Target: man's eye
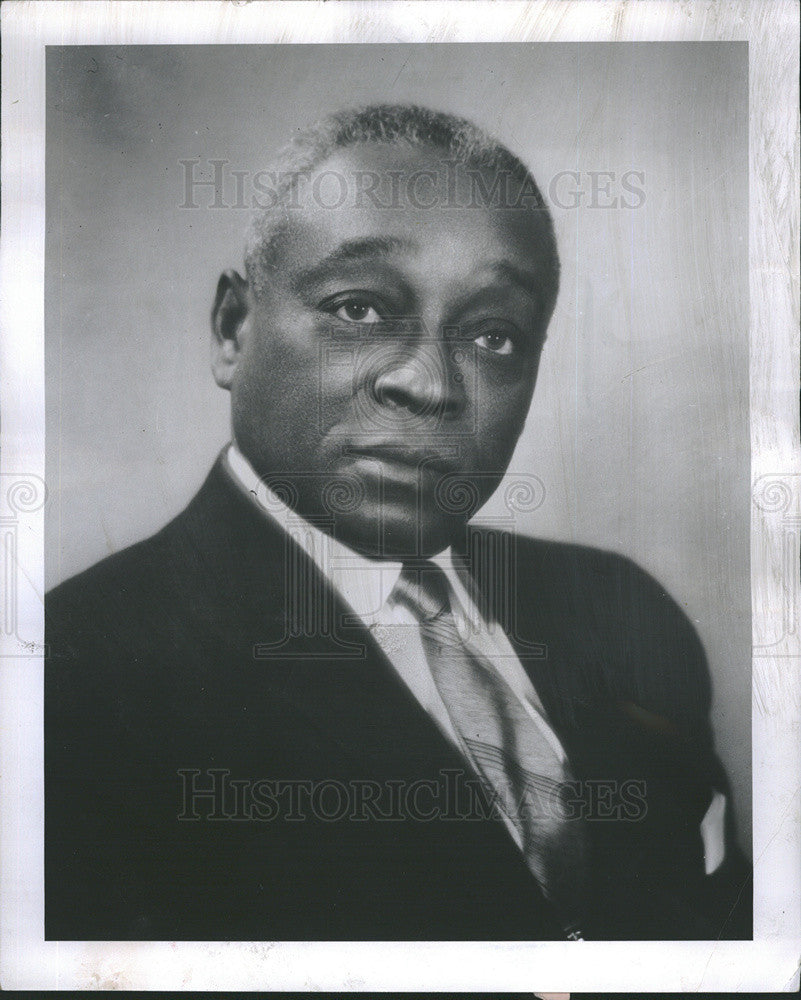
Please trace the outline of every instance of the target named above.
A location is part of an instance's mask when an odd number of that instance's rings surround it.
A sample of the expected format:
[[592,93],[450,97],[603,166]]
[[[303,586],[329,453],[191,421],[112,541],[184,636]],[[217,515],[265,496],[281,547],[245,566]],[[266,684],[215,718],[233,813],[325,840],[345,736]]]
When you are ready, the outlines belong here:
[[500,355],[509,355],[513,353],[514,347],[513,341],[508,335],[498,332],[488,332],[476,337],[475,342],[478,346],[493,353]]
[[373,306],[368,301],[357,299],[350,299],[340,304],[334,311],[334,315],[338,318],[350,322],[369,324],[373,324],[381,322],[382,318]]

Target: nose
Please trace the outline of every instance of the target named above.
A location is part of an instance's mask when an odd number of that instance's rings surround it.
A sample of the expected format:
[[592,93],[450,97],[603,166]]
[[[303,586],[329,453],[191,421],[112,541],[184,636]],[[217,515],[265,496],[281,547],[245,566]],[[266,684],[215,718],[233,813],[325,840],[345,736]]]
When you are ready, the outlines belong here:
[[445,342],[427,339],[415,345],[396,346],[382,351],[383,356],[377,357],[372,384],[372,398],[384,409],[398,411],[415,418],[451,419],[461,413],[465,404],[464,375],[459,364],[459,354]]

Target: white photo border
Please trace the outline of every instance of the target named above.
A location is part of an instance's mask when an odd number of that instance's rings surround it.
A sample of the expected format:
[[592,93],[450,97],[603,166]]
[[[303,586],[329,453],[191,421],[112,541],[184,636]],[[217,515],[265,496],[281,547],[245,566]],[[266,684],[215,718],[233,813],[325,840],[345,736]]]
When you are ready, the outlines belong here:
[[[309,990],[543,991],[777,991],[797,989],[801,933],[801,825],[798,766],[801,699],[798,572],[801,529],[801,454],[799,450],[799,263],[798,26],[795,0],[756,5],[744,0],[714,2],[543,0],[369,2],[157,0],[11,2],[2,6],[2,240],[0,247],[3,403],[0,520],[5,597],[0,632],[0,985],[4,989]],[[43,939],[43,563],[44,448],[45,50],[47,45],[276,43],[678,41],[749,41],[750,161],[749,255],[752,484],[753,746],[755,897],[753,942],[416,943],[392,942],[56,942]]]

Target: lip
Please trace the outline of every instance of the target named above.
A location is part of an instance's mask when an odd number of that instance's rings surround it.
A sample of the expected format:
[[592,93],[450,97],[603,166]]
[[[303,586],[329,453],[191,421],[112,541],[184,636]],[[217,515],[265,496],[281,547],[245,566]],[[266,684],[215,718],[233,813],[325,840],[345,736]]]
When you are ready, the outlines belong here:
[[368,458],[379,461],[385,464],[397,465],[417,471],[423,469],[441,474],[451,473],[455,471],[449,463],[436,453],[393,443],[394,444],[379,444],[362,447],[355,447],[349,450],[354,457]]

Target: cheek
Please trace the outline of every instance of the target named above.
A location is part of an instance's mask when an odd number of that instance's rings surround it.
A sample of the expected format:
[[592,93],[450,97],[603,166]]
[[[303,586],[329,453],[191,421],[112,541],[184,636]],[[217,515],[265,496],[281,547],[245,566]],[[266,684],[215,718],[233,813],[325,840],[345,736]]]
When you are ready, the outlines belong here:
[[483,442],[484,446],[499,449],[505,454],[507,448],[511,452],[522,429],[531,403],[532,385],[519,379],[499,378],[493,373],[489,375],[480,371],[473,390],[474,424],[477,437]]
[[325,434],[330,427],[344,419],[352,405],[356,375],[353,349],[326,330],[290,319],[281,327],[281,333],[262,333],[249,344],[235,375],[233,390],[235,409],[251,423],[269,424],[275,434],[290,438],[295,442],[310,441]]
[[276,310],[269,318],[262,317],[245,344],[235,376],[235,384],[241,395],[253,403],[260,399],[265,407],[277,410],[290,408],[297,397],[308,395],[310,385],[317,385],[318,359],[314,342],[307,331],[305,337],[299,318],[291,313]]

